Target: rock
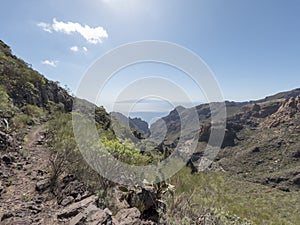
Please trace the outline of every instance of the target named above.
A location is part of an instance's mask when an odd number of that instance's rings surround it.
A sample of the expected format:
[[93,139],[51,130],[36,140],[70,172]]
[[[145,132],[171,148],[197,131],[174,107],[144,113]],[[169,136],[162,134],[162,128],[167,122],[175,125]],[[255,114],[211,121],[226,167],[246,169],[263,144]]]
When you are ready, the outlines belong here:
[[140,217],[141,215],[140,211],[136,208],[130,208],[128,209],[123,209],[118,212],[115,217],[118,222],[119,220],[119,224],[122,225],[129,225],[127,224],[134,225],[140,225],[141,223]]
[[50,180],[48,179],[43,179],[45,180],[38,181],[36,185],[36,190],[39,191],[43,191],[47,189],[50,185]]
[[39,197],[34,197],[32,200],[37,204],[42,204],[43,202],[44,201],[42,197],[38,196]]
[[17,162],[16,167],[18,170],[22,170],[23,168],[23,163],[18,163]]
[[7,165],[11,165],[13,162],[14,161],[13,158],[7,155],[3,155],[5,156],[2,156],[2,161]]
[[270,182],[278,184],[284,181],[287,181],[289,179],[285,177],[273,177],[268,179]]
[[299,150],[293,154],[293,157],[299,159],[300,157],[300,150]]
[[31,218],[17,218],[13,217],[15,218],[8,219],[8,221],[4,221],[6,222],[2,224],[6,225],[13,225],[11,224],[16,225],[32,225],[34,224]]
[[77,225],[81,224],[85,221],[86,217],[83,213],[78,213],[77,215],[70,220],[69,225]]
[[277,127],[282,124],[293,125],[293,116],[294,118],[297,113],[299,116],[300,110],[300,96],[296,96],[298,97],[293,97],[289,99],[279,107],[279,109],[267,119],[264,123],[265,126],[270,128],[274,128]]
[[11,212],[7,212],[9,213],[4,213],[1,218],[1,221],[3,221],[12,217],[14,217],[14,214]]
[[88,196],[87,186],[82,182],[78,181],[74,176],[70,176],[70,175],[63,178],[63,184],[61,187],[57,197],[59,205],[60,204],[62,204],[63,200],[67,199],[70,195],[72,197],[78,201]]
[[288,187],[284,186],[281,186],[277,188],[280,190],[286,192],[290,192],[290,189]]
[[97,198],[97,196],[93,195],[79,202],[75,203],[72,204],[65,208],[59,213],[57,215],[58,218],[61,219],[69,218],[75,216],[81,211],[85,208],[88,207],[89,204],[95,202]]
[[74,201],[74,197],[70,196],[67,196],[66,198],[62,200],[61,204],[62,206],[66,206],[70,204]]
[[255,147],[252,151],[253,153],[257,153],[260,152],[260,148],[259,147]]
[[105,208],[104,211],[104,213],[110,216],[112,216],[112,212],[107,208]]
[[40,170],[40,169],[36,171],[38,177],[39,176],[43,176],[47,174],[47,171],[43,170]]
[[[92,225],[105,224],[109,224],[109,221],[113,222],[112,221],[112,216],[107,216],[107,215],[104,211],[104,210],[97,208],[94,201],[92,201],[87,205],[81,206],[83,207],[78,208],[78,213],[70,220],[69,224],[72,225],[78,225],[83,224]],[[75,211],[74,214],[76,213]]]
[[98,225],[100,222],[100,224],[106,221],[107,221],[107,217],[105,213],[104,212],[99,210],[99,211],[96,212],[91,215],[87,218],[86,223],[88,225]]
[[292,181],[293,183],[300,186],[300,175],[299,175],[295,177]]
[[33,202],[31,205],[30,204],[28,208],[35,214],[37,214],[41,212],[41,210],[42,210],[40,205],[35,205]]

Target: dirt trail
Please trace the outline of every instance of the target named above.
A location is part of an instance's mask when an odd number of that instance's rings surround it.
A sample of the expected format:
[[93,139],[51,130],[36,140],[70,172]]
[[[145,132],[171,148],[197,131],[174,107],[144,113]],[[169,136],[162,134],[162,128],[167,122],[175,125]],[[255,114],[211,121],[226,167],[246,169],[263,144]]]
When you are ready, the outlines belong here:
[[[54,210],[55,201],[49,199],[49,193],[38,193],[35,188],[37,182],[49,176],[48,172],[49,158],[49,153],[43,142],[43,125],[40,125],[32,128],[27,135],[22,149],[16,150],[14,158],[14,163],[10,166],[13,172],[13,176],[9,178],[11,184],[0,197],[0,213],[9,217],[11,217],[0,222],[1,225],[4,224],[55,224],[50,217],[53,217],[51,208]],[[48,217],[50,219],[44,219]]]

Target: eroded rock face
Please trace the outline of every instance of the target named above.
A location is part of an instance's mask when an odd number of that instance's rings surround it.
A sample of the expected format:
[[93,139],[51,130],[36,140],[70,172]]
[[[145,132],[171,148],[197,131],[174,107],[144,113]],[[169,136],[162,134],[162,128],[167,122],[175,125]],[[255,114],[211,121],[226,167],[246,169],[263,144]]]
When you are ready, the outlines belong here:
[[271,115],[263,124],[263,126],[271,128],[273,128],[277,127],[282,124],[293,125],[295,125],[295,119],[297,120],[298,117],[298,122],[300,122],[300,96],[298,96],[294,98],[291,98],[284,103],[277,111],[277,112]]
[[[235,123],[229,122],[228,122],[226,126],[223,142],[222,141],[221,147],[224,148],[230,146],[234,146],[235,144],[235,140],[237,140],[238,139],[237,134],[243,127],[244,126]],[[211,134],[211,129],[212,127],[210,123],[207,123],[202,126],[199,137],[199,142],[209,142]],[[212,144],[214,146],[218,144],[211,141],[210,144]],[[220,132],[222,132],[221,129]]]

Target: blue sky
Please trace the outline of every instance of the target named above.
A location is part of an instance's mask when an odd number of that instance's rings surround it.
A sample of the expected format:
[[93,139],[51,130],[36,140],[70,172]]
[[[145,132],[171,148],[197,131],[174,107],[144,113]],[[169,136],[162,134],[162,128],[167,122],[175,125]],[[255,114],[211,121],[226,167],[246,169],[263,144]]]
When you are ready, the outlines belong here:
[[[93,62],[108,51],[120,45],[130,42],[145,40],[160,40],[174,42],[191,50],[197,54],[204,60],[214,73],[222,90],[225,99],[239,101],[262,98],[268,95],[282,91],[300,87],[300,1],[294,0],[251,0],[246,1],[238,0],[162,0],[45,0],[41,1],[33,0],[22,1],[12,0],[3,0],[1,3],[0,38],[12,47],[14,53],[23,59],[48,78],[60,82],[62,86],[67,85],[72,91],[76,90],[82,76]],[[176,79],[182,75],[172,69],[164,69],[159,66],[141,66],[123,72],[123,78],[108,85],[105,101],[110,102],[110,94],[121,88],[130,76],[134,79],[139,76],[150,75],[161,75],[168,78]],[[193,100],[197,102],[204,101],[201,94],[193,90],[192,85],[187,78],[178,82],[185,88],[190,89]]]

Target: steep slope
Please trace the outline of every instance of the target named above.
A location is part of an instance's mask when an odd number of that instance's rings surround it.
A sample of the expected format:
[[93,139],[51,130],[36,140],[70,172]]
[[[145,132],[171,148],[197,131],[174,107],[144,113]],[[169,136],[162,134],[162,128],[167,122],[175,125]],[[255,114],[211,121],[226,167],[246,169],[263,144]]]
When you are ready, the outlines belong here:
[[122,114],[118,112],[111,112],[111,116],[118,121],[119,124],[130,129],[130,127],[133,131],[129,133],[135,132],[134,133],[137,138],[145,138],[149,136],[150,135],[150,131],[148,125],[148,123],[139,118],[132,118],[130,117],[128,118]]
[[[300,161],[299,163],[299,140],[300,136],[299,125],[299,103],[300,89],[296,89],[291,91],[280,93],[261,100],[240,103],[230,102],[226,102],[227,118],[226,130],[222,148],[217,157],[218,165],[226,171],[233,175],[238,175],[251,181],[258,182],[276,187],[286,191],[295,190],[300,190],[298,182]],[[181,126],[178,111],[183,115],[188,115],[190,109],[186,109],[182,107],[173,111],[167,116],[151,125],[151,129],[159,129],[164,126],[168,127],[164,142],[160,146],[161,151],[171,151],[175,147],[180,135]],[[196,107],[200,122],[199,133],[199,143],[195,154],[191,159],[193,163],[193,171],[198,167],[209,138],[211,130],[209,104],[204,104]]]
[[[285,191],[300,190],[299,180],[300,168],[299,152],[300,134],[300,122],[299,103],[300,95],[286,100],[281,104],[277,111],[262,119],[257,126],[251,128],[244,126],[244,128],[238,135],[241,139],[234,147],[224,149],[220,154],[219,158],[221,158],[220,163],[224,169],[228,171],[232,174],[238,174],[247,179],[275,187]],[[266,102],[257,104],[266,104]]]
[[[71,96],[55,82],[50,81],[34,70],[27,63],[13,55],[9,47],[0,40],[0,135],[0,140],[1,144],[0,155],[0,224],[56,224],[55,219],[55,215],[58,211],[59,206],[53,194],[48,191],[42,192],[45,188],[49,187],[49,178],[53,172],[50,165],[50,157],[52,153],[49,149],[45,140],[47,127],[46,123],[61,114],[68,114],[72,109],[73,97]],[[109,119],[106,113],[98,109],[97,117],[104,122]]]
[[[96,121],[96,127],[102,143],[117,158],[122,157],[127,163],[130,159],[133,163],[141,163],[148,162],[149,158],[140,154],[138,150],[124,145],[117,140],[111,126],[110,115],[101,107],[97,107],[87,101],[74,98],[56,83],[48,80],[22,60],[13,55],[9,47],[0,40],[0,224],[85,224],[108,223],[113,220],[115,224],[125,224],[141,223],[143,218],[145,225],[147,218],[142,214],[144,209],[155,210],[157,198],[154,189],[145,193],[151,195],[152,203],[147,202],[148,208],[134,208],[138,206],[143,207],[144,203],[139,205],[135,202],[122,202],[111,193],[119,193],[120,199],[122,195],[115,184],[102,177],[89,167],[78,150],[72,128],[72,114],[83,116]],[[77,112],[72,112],[72,105],[75,100],[84,115]],[[107,207],[115,210],[113,214],[109,209],[103,209]],[[137,196],[140,200],[144,202],[142,198]]]
[[35,105],[41,107],[50,107],[51,102],[56,103],[62,103],[66,111],[69,112],[72,110],[72,98],[63,88],[59,87],[57,83],[48,80],[41,75],[36,71],[33,70],[30,65],[26,63],[22,60],[13,55],[9,47],[4,43],[0,40],[0,85],[6,88],[7,93],[12,100],[14,105],[20,108],[26,104]]

